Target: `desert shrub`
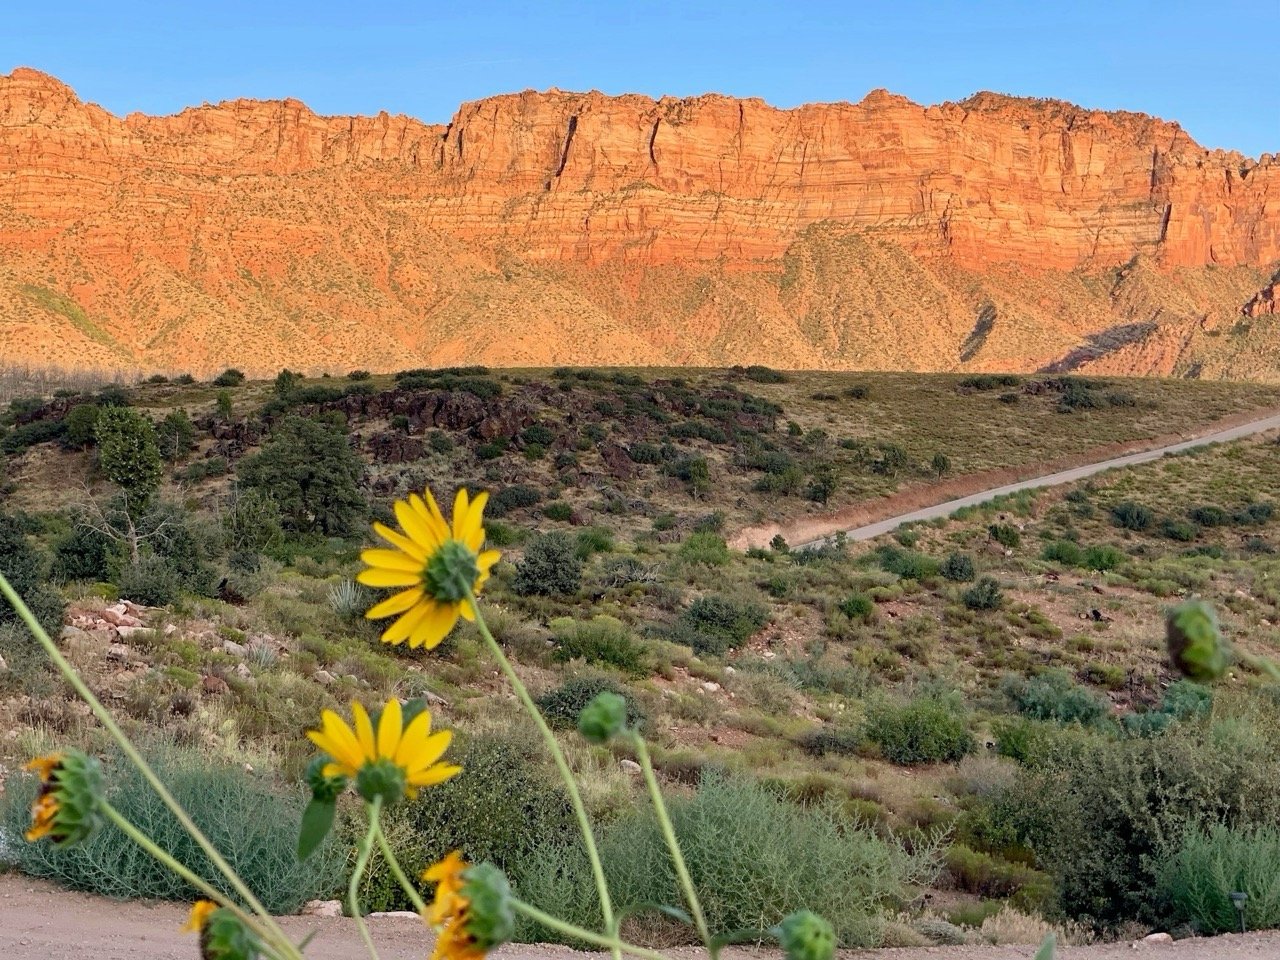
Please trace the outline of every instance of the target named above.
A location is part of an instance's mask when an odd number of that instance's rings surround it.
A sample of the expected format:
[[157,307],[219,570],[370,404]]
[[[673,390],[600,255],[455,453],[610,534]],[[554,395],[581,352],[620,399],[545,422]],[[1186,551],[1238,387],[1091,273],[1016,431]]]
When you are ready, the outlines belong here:
[[635,442],[628,449],[628,454],[634,463],[655,465],[661,462],[660,448],[655,444],[644,442]]
[[[422,870],[457,848],[469,862],[491,862],[510,873],[529,859],[541,837],[562,837],[577,830],[566,794],[548,772],[538,748],[523,740],[493,734],[458,740],[449,752],[449,760],[464,767],[462,774],[420,793],[418,799],[398,805],[390,811],[388,833],[407,875],[417,878]],[[364,903],[372,910],[413,909],[392,875],[380,864],[366,881]]]
[[162,557],[152,555],[140,557],[136,562],[125,563],[113,579],[121,595],[145,606],[165,606],[175,602],[182,588],[181,579],[169,563]]
[[1189,509],[1187,513],[1190,520],[1203,527],[1216,527],[1228,525],[1231,518],[1229,513],[1221,507],[1214,505],[1199,505]]
[[988,391],[1003,387],[1019,386],[1023,380],[1018,376],[1006,374],[978,374],[962,378],[957,385],[960,390],[983,391]]
[[347,375],[347,380],[355,382],[366,381],[372,379],[372,372],[362,369],[351,370]]
[[1084,559],[1084,550],[1075,542],[1068,540],[1059,540],[1048,544],[1042,549],[1041,558],[1046,561],[1054,562],[1067,566],[1082,566]]
[[236,368],[228,368],[221,373],[212,381],[212,385],[218,387],[233,387],[241,385],[246,379],[244,374]]
[[953,552],[943,561],[940,567],[941,574],[948,580],[955,582],[965,582],[972,581],[976,574],[974,562],[970,556],[964,553]]
[[1272,929],[1280,926],[1280,830],[1273,826],[1234,830],[1222,824],[1213,824],[1207,828],[1189,831],[1176,850],[1163,865],[1160,880],[1161,891],[1172,907],[1177,918],[1189,924],[1202,936],[1232,932],[1240,928],[1240,918],[1230,895],[1238,891],[1248,896],[1243,905],[1247,927],[1254,929]]
[[883,757],[893,763],[903,765],[956,761],[974,750],[975,744],[965,719],[953,705],[938,699],[926,698],[903,704],[884,704],[872,710],[867,718],[866,737],[879,747]]
[[452,452],[455,448],[454,442],[447,433],[439,430],[434,430],[429,432],[426,436],[428,446],[433,452],[437,453],[446,454]]
[[1084,734],[1044,740],[1031,753],[1013,788],[991,807],[991,821],[1034,850],[1038,864],[1054,876],[1060,893],[1060,908],[1069,915],[1105,928],[1131,920],[1154,925],[1168,920],[1157,883],[1161,867],[1177,851],[1188,831],[1218,823],[1236,829],[1275,824],[1280,816],[1280,746],[1271,734],[1273,719],[1246,716],[1174,725],[1159,737],[1122,739]]
[[1125,555],[1117,548],[1107,545],[1100,545],[1087,548],[1084,557],[1084,566],[1089,569],[1101,572],[1112,570],[1119,566],[1125,559]]
[[521,439],[528,444],[537,444],[545,447],[553,443],[556,438],[555,432],[545,424],[535,423],[521,432]]
[[0,438],[0,453],[9,454],[18,454],[37,444],[59,440],[65,435],[66,427],[64,421],[50,420],[39,420],[17,426]]
[[580,559],[585,560],[598,553],[608,553],[615,549],[615,540],[612,532],[604,527],[594,526],[579,530],[575,538],[575,552]]
[[241,462],[237,471],[241,487],[247,490],[257,490],[277,503],[285,529],[297,532],[320,532],[330,536],[343,536],[354,532],[365,514],[366,504],[359,490],[364,470],[362,461],[349,445],[346,430],[331,420],[289,416],[277,424],[261,451]]
[[994,577],[984,576],[971,587],[965,591],[962,598],[964,603],[969,609],[978,611],[999,609],[1003,602],[1003,595],[999,583]]
[[1171,684],[1165,691],[1157,709],[1126,715],[1123,719],[1123,726],[1126,733],[1136,736],[1152,736],[1163,733],[1173,722],[1207,716],[1213,704],[1213,693],[1210,688],[1186,679]]
[[729,562],[730,556],[726,542],[721,536],[710,532],[697,532],[691,534],[680,546],[678,556],[686,562],[711,566],[723,566]]
[[507,448],[505,441],[500,440],[496,440],[480,444],[474,448],[474,452],[477,458],[485,461],[497,459],[505,453]]
[[625,688],[610,677],[596,674],[585,674],[568,678],[560,685],[537,698],[537,705],[552,726],[564,729],[576,729],[581,712],[598,694],[605,692],[613,693],[623,697],[627,705],[627,724],[633,727],[640,728],[647,721],[644,712]]
[[678,458],[666,464],[664,470],[667,474],[685,482],[690,492],[696,495],[703,493],[710,488],[710,471],[708,462],[705,457],[694,455],[686,455]]
[[193,449],[195,441],[195,429],[185,410],[179,409],[170,412],[163,418],[157,428],[157,439],[161,455],[166,461],[173,462],[182,460]]
[[1241,525],[1259,525],[1268,522],[1274,514],[1274,505],[1270,502],[1252,502],[1232,513],[1232,522]]
[[799,739],[799,745],[807,752],[816,756],[829,754],[844,755],[853,755],[858,753],[866,741],[859,729],[825,725],[806,732]]
[[697,598],[681,613],[672,632],[672,639],[676,642],[686,644],[699,654],[722,654],[730,648],[740,645],[764,625],[768,615],[763,606],[753,601],[736,599],[717,594],[708,594]]
[[1147,507],[1132,501],[1122,501],[1114,506],[1111,510],[1111,516],[1114,523],[1121,528],[1134,531],[1143,531],[1150,528],[1155,519],[1153,511]]
[[112,541],[98,530],[85,523],[74,520],[72,529],[57,540],[54,546],[52,573],[55,579],[63,581],[103,581],[110,578],[111,562],[116,552]]
[[[152,761],[167,787],[269,910],[277,914],[292,914],[309,899],[329,894],[341,884],[347,855],[341,842],[331,838],[303,865],[296,858],[298,824],[305,801],[300,792],[282,790],[235,764],[222,763],[203,753],[169,747],[153,751]],[[111,824],[82,844],[62,850],[50,844],[19,844],[10,849],[19,869],[28,875],[50,879],[68,887],[118,899],[154,898],[191,901],[200,894],[150,856]],[[128,819],[141,827],[163,849],[221,891],[231,892],[226,882],[130,763],[112,762],[106,778],[109,801]],[[26,779],[11,783],[1,803],[5,835],[19,836],[26,824],[34,783]]]
[[937,575],[941,567],[936,560],[918,552],[889,545],[883,545],[875,550],[875,557],[882,569],[906,579],[921,580]]
[[1160,534],[1169,539],[1180,542],[1189,542],[1195,539],[1199,531],[1198,525],[1193,522],[1169,518],[1162,522],[1159,529]]
[[514,484],[500,489],[490,496],[487,512],[490,516],[501,517],[505,516],[513,510],[531,507],[539,503],[544,498],[540,490],[525,484]]
[[1037,905],[1052,898],[1052,881],[1047,875],[1023,864],[1004,861],[985,853],[976,851],[962,843],[957,843],[946,850],[945,861],[946,872],[956,887],[968,893],[983,897],[1004,899],[1016,896],[1023,904],[1029,900]]
[[283,526],[279,507],[274,500],[259,489],[235,490],[221,517],[221,534],[226,550],[235,553],[260,553],[277,546],[283,538]]
[[787,382],[788,378],[783,373],[762,365],[750,365],[743,370],[743,375],[754,382],[768,384],[779,384]]
[[635,638],[621,621],[606,615],[597,615],[588,621],[569,618],[557,618],[549,624],[557,644],[555,658],[562,661],[581,659],[590,664],[614,667],[630,675],[638,676],[644,673],[648,664],[648,658],[645,646]]
[[563,522],[569,521],[573,515],[573,508],[569,503],[562,501],[556,501],[547,505],[543,509],[543,515],[552,520]]
[[530,541],[523,557],[515,564],[515,575],[512,586],[516,593],[522,595],[571,595],[577,593],[581,585],[582,562],[577,555],[575,541],[563,532],[556,531],[539,535]]
[[843,614],[851,619],[861,620],[869,623],[875,616],[875,603],[868,595],[860,593],[856,593],[849,596],[839,603],[838,608]]
[[99,464],[103,474],[131,497],[141,502],[148,500],[158,489],[163,470],[159,445],[155,429],[150,420],[127,407],[113,407],[101,410],[95,424],[95,435],[98,447]]
[[[830,920],[844,946],[870,946],[878,942],[882,908],[906,897],[912,884],[927,883],[936,874],[936,846],[923,842],[913,856],[897,841],[880,839],[871,828],[848,820],[830,807],[801,807],[750,781],[708,776],[694,795],[669,800],[674,829],[712,930],[756,929],[774,924],[790,912],[806,906]],[[604,833],[601,854],[619,909],[655,903],[680,903],[679,890],[662,834],[652,813],[646,809],[627,815]],[[578,846],[549,840],[515,877],[516,890],[538,906],[590,925],[599,915],[585,855]],[[548,932],[532,928],[521,931],[523,939],[546,938]]]
[[1093,692],[1075,683],[1064,670],[1049,671],[1034,678],[1006,677],[1001,684],[1001,690],[1019,712],[1034,719],[1070,723],[1092,724],[1104,719],[1110,712],[1108,702]]
[[[0,572],[31,609],[37,620],[55,638],[61,630],[64,608],[62,596],[45,582],[47,560],[28,540],[21,521],[0,511]],[[8,602],[0,602],[0,624],[21,622]]]
[[989,525],[988,532],[990,539],[1009,549],[1017,548],[1021,542],[1021,534],[1017,527],[1007,523],[997,523]]

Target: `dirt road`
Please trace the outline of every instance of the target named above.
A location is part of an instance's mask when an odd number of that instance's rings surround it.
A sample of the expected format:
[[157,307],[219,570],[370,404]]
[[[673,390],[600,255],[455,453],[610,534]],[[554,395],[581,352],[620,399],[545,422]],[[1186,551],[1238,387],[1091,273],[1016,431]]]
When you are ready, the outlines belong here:
[[[120,903],[66,891],[19,875],[0,875],[0,957],[11,960],[193,960],[197,955],[195,937],[180,932],[187,908],[169,903]],[[1223,960],[1280,958],[1280,932],[1153,945],[1125,943],[1061,949],[1060,956],[1072,960],[1160,960]],[[362,960],[366,955],[350,920],[294,917],[282,921],[288,933],[300,939],[315,930],[317,935],[306,956],[318,960]],[[844,952],[842,960],[1025,960],[1036,952],[1032,947],[937,947],[920,949]],[[411,918],[374,918],[370,923],[383,960],[423,960],[429,953],[430,941],[421,923]],[[592,957],[562,947],[513,945],[497,951],[498,960],[571,960]],[[776,951],[726,951],[726,960],[779,960]],[[675,960],[693,960],[699,953],[683,949],[672,953]]]
[[[1107,470],[1149,462],[1168,455],[1210,444],[1228,442],[1280,428],[1280,413],[1229,425],[1201,435],[1037,476],[1027,477],[870,522],[859,523],[868,507],[855,507],[835,515],[804,518],[786,527],[773,525],[741,531],[731,544],[740,550],[750,546],[765,546],[775,533],[780,533],[793,547],[815,545],[827,542],[841,531],[848,540],[867,540],[889,532],[906,523],[946,517],[958,509],[983,503],[1000,496],[1027,490],[1070,483]],[[928,490],[909,493],[917,502]],[[951,483],[943,483],[936,488],[944,495]],[[896,498],[887,498],[885,505],[890,506]]]

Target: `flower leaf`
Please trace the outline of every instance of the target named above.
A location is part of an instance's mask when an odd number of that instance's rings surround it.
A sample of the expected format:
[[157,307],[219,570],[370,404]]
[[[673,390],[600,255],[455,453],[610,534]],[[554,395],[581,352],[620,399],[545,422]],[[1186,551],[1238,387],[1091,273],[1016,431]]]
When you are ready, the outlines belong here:
[[300,861],[306,860],[326,838],[333,826],[336,810],[336,799],[325,800],[316,798],[309,802],[302,816],[298,847],[298,857]]

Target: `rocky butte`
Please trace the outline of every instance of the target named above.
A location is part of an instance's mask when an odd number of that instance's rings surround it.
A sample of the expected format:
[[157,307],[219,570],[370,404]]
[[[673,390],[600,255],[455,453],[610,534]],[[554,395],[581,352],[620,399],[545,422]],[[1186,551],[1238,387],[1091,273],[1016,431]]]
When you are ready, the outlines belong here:
[[715,94],[685,99],[530,91],[464,104],[446,126],[400,116],[320,117],[298,101],[230,101],[163,117],[111,115],[44,73],[19,67],[0,86],[0,361],[200,372],[230,364],[265,373],[285,365],[334,370],[467,362],[498,364],[711,364],[763,362],[792,367],[939,369],[1089,369],[1115,372],[1280,378],[1274,292],[1280,275],[1280,160],[1201,148],[1177,124],[1144,116],[982,93],[961,102],[925,107],[880,90],[855,103],[812,104],[789,110]]

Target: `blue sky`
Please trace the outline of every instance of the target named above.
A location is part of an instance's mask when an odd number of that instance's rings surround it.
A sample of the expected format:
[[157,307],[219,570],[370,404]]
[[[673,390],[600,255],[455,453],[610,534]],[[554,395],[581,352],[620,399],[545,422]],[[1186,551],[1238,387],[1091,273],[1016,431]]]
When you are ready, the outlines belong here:
[[1249,153],[1280,152],[1280,70],[1274,54],[1280,0],[1050,2],[827,2],[608,2],[329,2],[95,2],[64,0],[60,3],[7,4],[0,26],[0,73],[23,64],[51,72],[112,112],[172,113],[188,105],[239,97],[298,97],[320,113],[401,112],[432,122],[446,122],[461,101],[528,88],[690,95],[711,91],[763,98],[782,107],[812,101],[859,100],[867,91],[881,86],[926,103],[961,99],[979,89],[1071,100],[1091,107],[1136,110],[1179,121],[1200,143]]

